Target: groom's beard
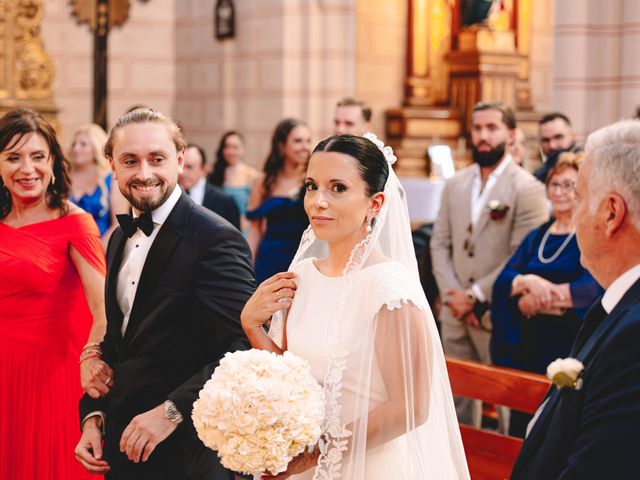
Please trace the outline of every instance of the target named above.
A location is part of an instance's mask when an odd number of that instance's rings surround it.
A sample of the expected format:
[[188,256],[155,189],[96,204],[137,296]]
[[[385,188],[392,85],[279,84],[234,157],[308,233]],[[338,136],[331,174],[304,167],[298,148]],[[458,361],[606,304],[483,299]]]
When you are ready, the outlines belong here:
[[472,145],[472,157],[475,163],[476,163],[481,167],[491,167],[495,165],[504,157],[506,148],[506,142],[504,142],[487,152],[483,152],[479,151],[475,145]]

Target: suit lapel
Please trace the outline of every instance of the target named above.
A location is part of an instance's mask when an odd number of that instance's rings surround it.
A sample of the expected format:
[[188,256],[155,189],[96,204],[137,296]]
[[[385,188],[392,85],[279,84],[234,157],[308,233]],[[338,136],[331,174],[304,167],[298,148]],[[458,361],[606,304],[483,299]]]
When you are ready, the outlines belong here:
[[130,342],[138,327],[142,316],[155,289],[169,255],[182,235],[180,227],[187,222],[193,203],[187,195],[183,193],[173,209],[161,227],[147,255],[138,285],[124,339],[126,343]]
[[457,225],[462,225],[465,231],[471,222],[471,208],[472,188],[474,176],[471,168],[469,167],[466,177],[461,177],[459,183],[453,191],[453,195],[450,195],[452,201],[449,207],[453,213],[453,222]]
[[123,314],[120,308],[117,298],[117,287],[118,275],[122,261],[122,257],[124,248],[127,238],[122,229],[118,227],[113,233],[110,242],[108,252],[107,273],[105,285],[106,290],[105,295],[106,312],[109,325],[113,325],[116,329],[118,333],[115,338],[122,339],[120,334],[123,318]]
[[[633,304],[637,303],[637,300],[640,295],[640,280],[638,280],[626,293],[611,313],[606,316],[586,339],[580,339],[580,333],[583,333],[584,326],[581,330],[576,341],[572,355],[583,363],[588,369],[588,361],[595,353],[597,348],[604,340],[611,329]],[[562,392],[552,385],[548,397],[548,401],[538,418],[523,446],[518,463],[523,464],[528,456],[536,450],[536,446],[544,437],[543,433],[547,430],[547,424],[550,416],[556,407]]]
[[208,184],[207,186],[205,183],[205,190],[203,198],[203,203],[201,204],[207,208],[211,200],[211,189]]

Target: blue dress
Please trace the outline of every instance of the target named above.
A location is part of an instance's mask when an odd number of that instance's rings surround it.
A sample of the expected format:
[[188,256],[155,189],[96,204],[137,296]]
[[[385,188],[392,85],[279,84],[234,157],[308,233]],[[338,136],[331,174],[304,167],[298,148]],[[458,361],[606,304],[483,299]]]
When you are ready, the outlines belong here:
[[249,220],[267,219],[267,229],[256,254],[255,269],[256,281],[260,283],[278,273],[287,271],[296,252],[303,232],[307,228],[309,221],[303,206],[304,188],[297,197],[293,198],[276,196],[269,198],[254,210],[247,211],[246,215]]
[[231,196],[235,202],[237,206],[241,216],[246,214],[248,201],[251,190],[251,185],[245,186],[223,186],[224,192]]
[[[528,234],[508,262],[494,284],[491,314],[493,328],[491,342],[492,361],[498,365],[544,374],[548,364],[558,358],[567,357],[570,353],[573,342],[588,308],[605,292],[591,275],[580,263],[580,253],[575,235],[556,260],[546,264],[541,262],[538,257],[538,249],[545,233],[554,221],[552,220]],[[574,308],[568,309],[562,316],[541,314],[528,319],[523,316],[517,306],[519,297],[510,297],[512,282],[517,274],[535,274],[556,284],[569,283]],[[548,237],[543,253],[544,258],[549,259],[566,240],[567,235],[552,235]]]
[[104,179],[104,189],[99,186],[97,186],[93,193],[84,195],[78,199],[71,195],[69,199],[70,201],[81,208],[92,216],[96,223],[102,236],[111,225],[110,206],[109,199],[111,191],[112,175],[110,172]]

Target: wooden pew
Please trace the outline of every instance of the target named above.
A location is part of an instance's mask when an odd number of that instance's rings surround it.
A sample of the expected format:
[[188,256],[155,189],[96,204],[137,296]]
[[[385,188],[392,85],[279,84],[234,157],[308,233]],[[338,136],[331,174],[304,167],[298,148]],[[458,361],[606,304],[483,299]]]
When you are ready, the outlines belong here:
[[[481,364],[476,362],[447,357],[446,361],[451,385],[454,395],[468,397],[530,413],[535,413],[551,383],[545,376],[521,371]],[[465,425],[460,425],[461,432],[472,480],[499,480],[508,479],[522,443],[521,439],[486,430],[481,430]]]

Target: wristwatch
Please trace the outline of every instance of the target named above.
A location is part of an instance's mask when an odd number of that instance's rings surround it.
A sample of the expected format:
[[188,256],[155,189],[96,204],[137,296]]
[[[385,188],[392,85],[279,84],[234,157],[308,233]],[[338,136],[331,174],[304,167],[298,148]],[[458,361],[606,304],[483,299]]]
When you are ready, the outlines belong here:
[[465,295],[467,300],[470,304],[475,304],[477,300],[477,298],[474,293],[472,289],[468,289],[465,291]]
[[164,417],[171,422],[177,425],[182,424],[183,418],[180,412],[174,402],[170,400],[166,400],[163,404],[164,408]]

